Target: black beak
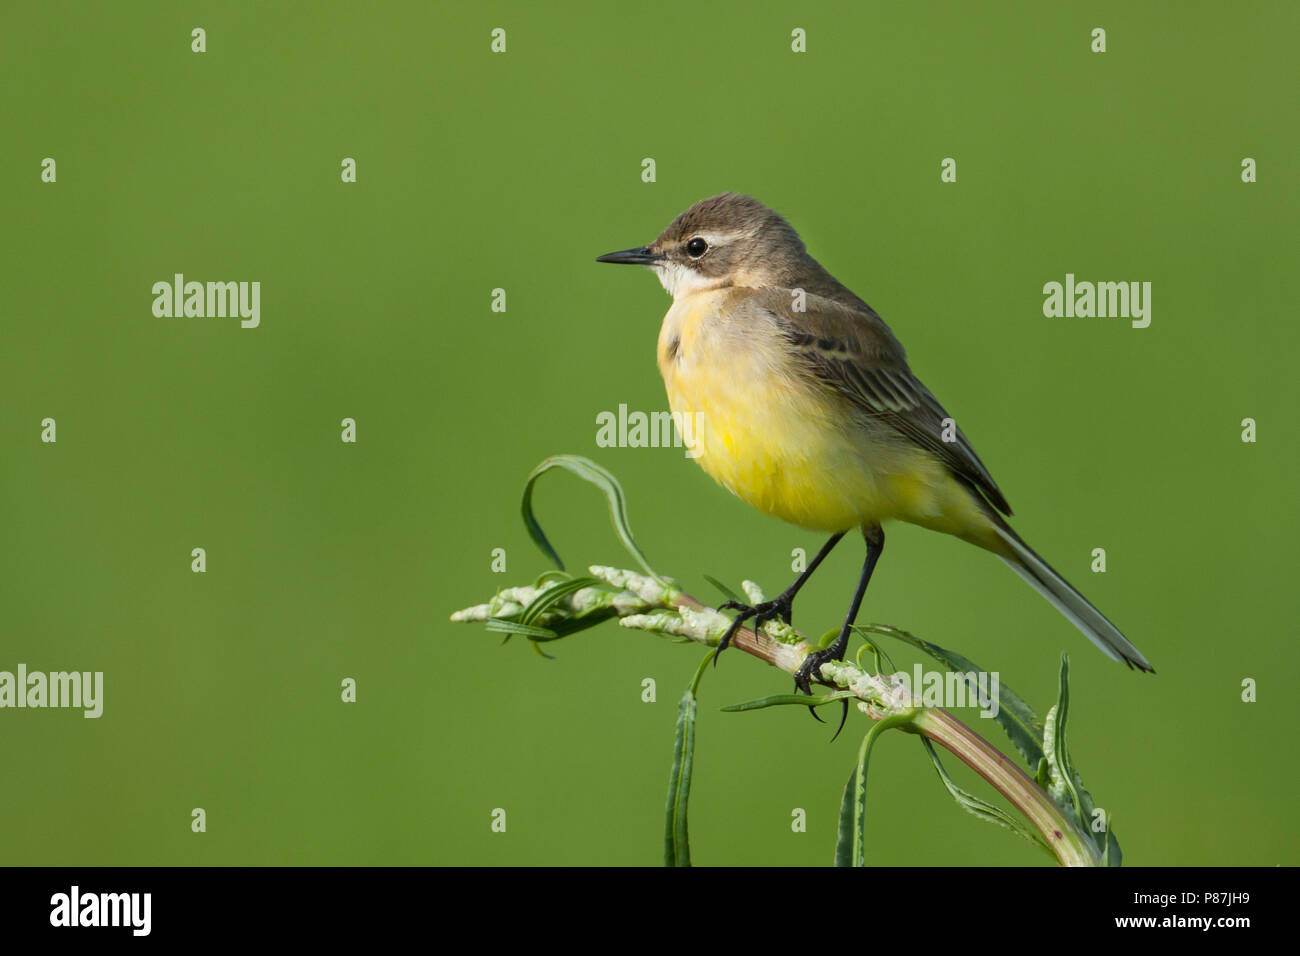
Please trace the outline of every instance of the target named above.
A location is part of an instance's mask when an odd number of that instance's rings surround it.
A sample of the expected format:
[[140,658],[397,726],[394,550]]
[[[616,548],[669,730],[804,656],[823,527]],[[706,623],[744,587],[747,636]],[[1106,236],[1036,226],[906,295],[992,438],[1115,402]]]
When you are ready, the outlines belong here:
[[652,265],[666,258],[662,254],[651,252],[648,246],[613,252],[601,256],[596,259],[597,262],[625,264]]

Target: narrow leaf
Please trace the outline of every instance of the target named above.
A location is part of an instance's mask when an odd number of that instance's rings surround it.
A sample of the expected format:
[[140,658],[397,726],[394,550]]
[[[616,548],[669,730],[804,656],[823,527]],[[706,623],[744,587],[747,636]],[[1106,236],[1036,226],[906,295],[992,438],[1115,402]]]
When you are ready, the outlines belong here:
[[488,631],[504,632],[508,635],[518,635],[540,640],[552,640],[557,638],[557,632],[543,627],[524,624],[519,622],[498,618],[490,618],[484,623]]
[[[1040,742],[1043,734],[1043,722],[1029,705],[1009,687],[1000,683],[998,693],[998,712],[995,719],[1031,768],[1037,766],[1044,755]],[[883,625],[868,624],[858,626],[859,630],[892,637],[919,649],[952,671],[962,674],[983,673],[982,669],[963,656],[899,629]],[[972,687],[970,678],[966,676],[965,681],[969,689],[977,692],[977,685]]]
[[690,858],[687,811],[693,766],[693,755],[698,685],[712,657],[711,650],[701,662],[690,685],[680,701],[675,729],[674,752],[667,799],[664,846],[664,866],[691,866]]
[[853,851],[854,841],[852,828],[854,816],[853,808],[856,797],[856,789],[857,769],[856,764],[843,790],[837,830],[837,839],[834,866],[839,867],[853,867]]
[[742,604],[747,603],[744,598],[719,580],[705,573],[704,578],[711,584],[727,599]]
[[484,624],[489,631],[505,632],[508,638],[512,633],[527,637],[531,640],[542,641],[556,640],[596,626],[618,615],[617,609],[611,608],[601,608],[577,618],[553,621],[549,627],[522,624],[517,621],[506,618],[491,618]]
[[1096,808],[1094,800],[1074,766],[1068,747],[1067,721],[1069,713],[1068,654],[1063,654],[1059,681],[1058,700],[1053,710],[1052,733],[1045,743],[1049,751],[1049,786],[1045,788],[1061,808],[1071,815],[1079,829],[1091,839],[1101,855],[1105,866],[1121,866],[1122,854],[1108,814],[1103,817],[1105,824],[1103,832],[1094,831],[1093,825]]
[[524,489],[521,507],[523,521],[534,542],[562,570],[563,562],[545,535],[534,514],[532,503],[533,488],[539,476],[554,468],[563,468],[603,490],[608,500],[612,522],[623,544],[647,574],[662,582],[636,543],[630,528],[623,489],[612,474],[597,464],[581,456],[561,455],[547,458],[530,473]]
[[1110,867],[1122,867],[1122,854],[1117,840],[1114,836],[1111,826],[1111,818],[1107,814],[1106,821],[1107,826],[1106,835],[1106,844],[1102,854],[1103,866]]
[[866,815],[865,811],[867,768],[871,750],[880,734],[893,727],[908,726],[912,721],[911,714],[897,714],[885,718],[873,725],[864,737],[858,753],[857,761],[846,785],[842,799],[835,857],[835,866],[866,866]]
[[1044,750],[1048,761],[1049,775],[1048,792],[1056,803],[1071,817],[1076,825],[1086,830],[1086,824],[1081,815],[1080,800],[1075,784],[1068,754],[1067,728],[1069,698],[1068,687],[1068,654],[1062,654],[1062,663],[1059,680],[1058,697],[1056,704],[1050,711],[1044,736]]
[[602,583],[592,576],[575,577],[561,583],[555,584],[538,594],[521,613],[520,622],[524,624],[534,624],[548,610],[565,597],[586,587],[598,586]]
[[824,695],[810,696],[799,694],[780,694],[727,706],[720,708],[724,712],[739,712],[762,709],[773,706],[792,705],[815,707],[831,702],[856,697],[851,691],[841,691]]
[[571,576],[562,570],[553,569],[541,573],[535,581],[533,585],[534,588],[540,590],[547,584],[553,581],[562,581],[569,580]]
[[950,794],[961,807],[979,818],[1008,829],[1052,855],[1051,850],[1036,831],[1002,809],[979,798],[960,787],[951,777],[943,766],[935,749],[929,740],[922,736],[921,741],[929,754],[942,781]]

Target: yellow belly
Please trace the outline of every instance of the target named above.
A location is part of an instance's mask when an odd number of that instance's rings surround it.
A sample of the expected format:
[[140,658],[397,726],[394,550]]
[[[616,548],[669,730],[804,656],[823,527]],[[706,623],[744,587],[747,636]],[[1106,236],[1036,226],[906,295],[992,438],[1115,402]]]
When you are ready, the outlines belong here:
[[659,363],[673,412],[692,416],[699,434],[698,461],[707,473],[753,507],[802,527],[831,533],[898,518],[964,537],[984,535],[989,523],[969,495],[932,455],[854,414],[847,401],[794,376],[779,337],[764,327],[735,328],[717,316],[727,292],[702,293],[675,303],[665,319],[659,342]]

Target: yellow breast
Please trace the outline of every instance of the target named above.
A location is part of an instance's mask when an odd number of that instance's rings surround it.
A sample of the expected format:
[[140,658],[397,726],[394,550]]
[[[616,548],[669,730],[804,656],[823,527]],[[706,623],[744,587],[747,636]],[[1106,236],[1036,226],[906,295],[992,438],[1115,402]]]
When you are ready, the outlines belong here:
[[843,399],[799,374],[774,320],[742,308],[743,291],[727,288],[679,298],[665,317],[658,341],[658,358],[672,411],[679,416],[690,416],[699,434],[698,461],[707,473],[753,507],[805,528],[830,532],[898,518],[934,527],[949,523],[954,506],[966,512],[971,508],[945,470],[927,453],[864,421]]

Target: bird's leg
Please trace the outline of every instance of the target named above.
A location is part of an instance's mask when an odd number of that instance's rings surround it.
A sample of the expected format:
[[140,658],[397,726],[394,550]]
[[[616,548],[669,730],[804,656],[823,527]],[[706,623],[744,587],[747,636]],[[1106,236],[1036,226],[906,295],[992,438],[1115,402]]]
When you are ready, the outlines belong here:
[[884,538],[883,531],[878,524],[863,529],[867,552],[859,581],[849,610],[839,635],[830,647],[809,653],[795,675],[796,689],[811,697],[811,680],[820,680],[820,669],[822,664],[828,661],[842,659],[847,648],[849,637],[873,571],[883,549]]
[[792,607],[793,599],[819,565],[846,533],[840,532],[831,537],[791,585],[774,599],[751,606],[734,601],[728,601],[719,605],[719,609],[733,609],[739,612],[717,645],[714,656],[715,665],[718,656],[729,644],[732,638],[746,620],[753,618],[756,630],[769,620],[779,617],[787,624],[792,624]]

